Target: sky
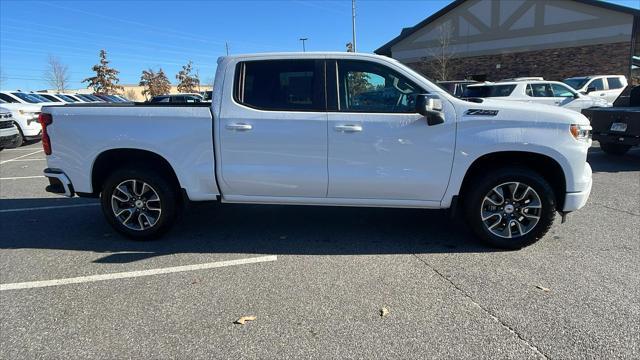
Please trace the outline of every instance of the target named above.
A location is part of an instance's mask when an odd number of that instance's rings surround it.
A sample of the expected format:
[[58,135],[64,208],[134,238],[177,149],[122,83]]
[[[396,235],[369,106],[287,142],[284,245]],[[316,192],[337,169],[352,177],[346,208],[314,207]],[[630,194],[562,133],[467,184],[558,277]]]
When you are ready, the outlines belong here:
[[[54,1],[0,0],[0,73],[2,89],[38,90],[51,88],[44,79],[48,56],[53,55],[69,68],[71,89],[87,87],[80,80],[93,75],[91,67],[98,62],[98,51],[105,48],[112,66],[120,71],[120,84],[138,84],[142,70],[162,68],[173,83],[181,66],[192,60],[202,82],[210,83],[214,76],[217,57],[225,55],[227,43],[231,54],[279,51],[302,51],[301,38],[307,38],[306,51],[344,51],[346,43],[351,41],[351,0],[321,1],[290,0],[286,1],[170,1],[166,0],[144,1]],[[422,0],[404,1],[356,0],[357,51],[372,52],[399,34],[402,28],[413,26],[451,2],[451,0]],[[610,2],[630,7],[640,8],[640,0],[610,0]]]

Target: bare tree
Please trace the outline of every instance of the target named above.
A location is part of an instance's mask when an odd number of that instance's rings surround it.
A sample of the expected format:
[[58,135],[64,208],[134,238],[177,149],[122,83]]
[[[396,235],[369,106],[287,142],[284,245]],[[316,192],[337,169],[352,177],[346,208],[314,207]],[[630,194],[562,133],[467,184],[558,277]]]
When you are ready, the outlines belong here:
[[451,64],[452,60],[455,56],[455,53],[452,48],[452,40],[454,31],[453,26],[449,21],[439,26],[434,30],[438,32],[438,36],[436,39],[437,45],[429,50],[427,57],[423,57],[423,68],[427,68],[430,72],[428,75],[438,80],[448,80],[451,70]]
[[49,55],[47,62],[48,67],[44,75],[45,79],[50,86],[54,88],[59,92],[65,92],[66,89],[69,82],[69,77],[68,66],[60,62],[60,61],[56,56]]
[[129,99],[130,100],[138,100],[138,96],[137,92],[133,89],[128,89],[125,93],[125,97]]

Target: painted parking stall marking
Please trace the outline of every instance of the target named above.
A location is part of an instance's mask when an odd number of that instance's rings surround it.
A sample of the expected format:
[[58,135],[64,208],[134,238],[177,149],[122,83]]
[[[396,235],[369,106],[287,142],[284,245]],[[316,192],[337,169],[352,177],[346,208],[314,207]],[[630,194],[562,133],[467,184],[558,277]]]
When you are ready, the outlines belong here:
[[17,157],[12,159],[1,161],[0,164],[4,164],[10,162],[23,158],[33,155],[37,154],[44,151],[45,150],[39,150],[37,151],[23,155]]
[[53,206],[31,207],[26,208],[6,209],[0,209],[0,213],[6,213],[19,212],[30,211],[43,210],[56,209],[73,208],[82,207],[99,206],[99,203],[89,203],[85,204],[81,204],[63,205]]
[[41,281],[0,284],[0,291],[48,287],[84,283],[110,280],[130,278],[149,276],[165,274],[211,269],[225,267],[256,263],[277,261],[277,256],[276,255],[266,256],[224,261],[172,267],[144,270],[85,276]]

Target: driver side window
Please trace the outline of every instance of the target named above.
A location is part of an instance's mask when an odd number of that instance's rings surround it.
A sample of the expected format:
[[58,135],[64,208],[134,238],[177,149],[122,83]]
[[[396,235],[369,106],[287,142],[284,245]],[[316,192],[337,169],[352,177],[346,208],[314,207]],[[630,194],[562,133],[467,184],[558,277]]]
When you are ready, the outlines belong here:
[[384,66],[372,62],[343,60],[338,62],[338,87],[339,107],[340,111],[347,112],[401,113],[415,113],[415,99],[418,94],[427,93],[415,84],[396,72]]

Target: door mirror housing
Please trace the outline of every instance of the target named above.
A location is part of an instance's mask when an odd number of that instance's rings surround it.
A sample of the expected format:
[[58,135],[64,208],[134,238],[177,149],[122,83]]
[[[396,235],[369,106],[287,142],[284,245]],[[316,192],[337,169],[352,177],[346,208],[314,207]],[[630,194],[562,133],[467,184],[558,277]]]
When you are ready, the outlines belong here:
[[596,91],[596,88],[592,86],[591,86],[587,88],[586,93],[587,94],[591,93],[592,92]]
[[439,124],[444,123],[443,106],[442,101],[438,95],[428,94],[421,94],[416,96],[416,112],[424,116],[427,120],[427,124],[431,126]]

